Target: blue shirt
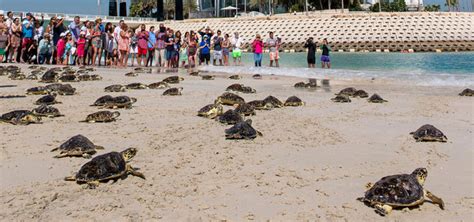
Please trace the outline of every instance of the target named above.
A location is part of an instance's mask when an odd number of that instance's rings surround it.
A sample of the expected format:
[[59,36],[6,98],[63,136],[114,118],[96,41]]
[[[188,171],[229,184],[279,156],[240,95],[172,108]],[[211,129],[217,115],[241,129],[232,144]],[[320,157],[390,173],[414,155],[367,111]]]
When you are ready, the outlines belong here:
[[[33,38],[33,32],[34,30],[33,23],[25,19],[22,24],[23,33],[23,37],[26,38]],[[30,24],[28,28],[27,27],[28,24]]]
[[156,36],[154,32],[149,32],[149,37],[148,48],[153,48],[156,43]]
[[77,25],[73,22],[68,26],[69,30],[72,34],[73,39],[76,41],[78,40],[81,29],[80,30],[80,25]]
[[[210,54],[210,50],[208,46],[209,44],[208,45],[201,49],[201,54]],[[205,41],[201,41],[199,46],[201,47],[207,44],[206,43]]]

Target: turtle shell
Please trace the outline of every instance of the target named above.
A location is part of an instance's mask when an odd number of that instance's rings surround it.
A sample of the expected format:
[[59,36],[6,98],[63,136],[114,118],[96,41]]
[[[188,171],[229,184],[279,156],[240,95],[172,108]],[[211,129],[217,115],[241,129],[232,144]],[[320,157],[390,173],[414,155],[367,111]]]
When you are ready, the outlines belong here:
[[458,94],[461,96],[474,96],[474,90],[470,89],[471,88],[467,88],[465,89],[460,93]]
[[104,88],[104,91],[107,92],[124,92],[126,91],[126,87],[122,85],[116,84],[115,85],[111,85]]
[[46,87],[40,86],[36,87],[33,87],[26,90],[26,94],[33,95],[44,95],[49,93],[49,91]]
[[177,76],[172,76],[168,77],[164,79],[163,78],[163,82],[165,82],[171,84],[178,84],[179,82],[184,80],[184,78]]
[[181,92],[183,88],[181,87],[179,88],[171,88],[164,91],[162,95],[176,96],[181,95]]
[[0,116],[0,120],[8,122],[14,119],[21,118],[19,117],[29,114],[33,113],[29,110],[15,110],[7,113],[5,113]]
[[61,103],[56,101],[56,97],[53,95],[46,95],[38,99],[35,103],[37,105],[44,105],[42,104],[49,105],[59,103]]
[[373,94],[368,100],[369,102],[374,103],[379,103],[388,102],[382,98],[382,97],[377,94]]
[[241,103],[235,108],[235,112],[239,113],[240,114],[245,116],[254,115],[256,114],[255,111],[254,107],[246,103]]
[[239,92],[242,91],[243,85],[241,84],[235,83],[237,84],[233,84],[227,87],[226,90],[227,91],[235,91]]
[[353,96],[357,90],[353,87],[349,87],[347,88],[342,89],[339,93],[335,94],[338,95],[344,95],[342,94],[349,96]]
[[116,118],[120,116],[120,113],[118,112],[103,111],[100,111],[90,114],[87,116],[85,121],[88,122],[111,122],[116,120]]
[[293,96],[289,97],[285,102],[284,105],[287,106],[300,106],[304,105],[304,102],[299,98],[295,96]]
[[225,105],[232,105],[241,103],[245,103],[244,99],[241,97],[233,93],[227,92],[225,93],[224,93],[220,96],[219,96],[217,100],[221,103]]
[[244,121],[241,121],[237,123],[232,127],[230,128],[225,130],[225,135],[226,139],[253,139],[257,137],[257,135],[262,135],[251,126],[252,122],[249,118],[248,120]]
[[337,102],[346,103],[350,103],[351,101],[349,97],[345,94],[340,94],[338,95],[334,98],[331,99],[332,101]]
[[266,97],[263,101],[266,103],[270,103],[275,108],[279,108],[283,107],[284,104],[279,99],[275,97],[270,95],[271,96]]
[[419,142],[419,141],[423,142],[424,141],[432,141],[447,142],[447,138],[442,131],[441,131],[432,125],[428,124],[425,124],[415,131],[410,133],[411,134],[412,134],[414,139]]
[[41,116],[55,117],[62,116],[58,109],[52,106],[45,105],[43,104],[36,108],[31,111],[36,115]]
[[136,102],[137,100],[138,99],[134,98],[126,96],[118,96],[114,98],[109,102],[105,104],[106,107],[113,108],[131,108],[132,104]]
[[88,162],[84,164],[76,174],[76,181],[80,183],[83,182],[95,181],[96,180],[101,181],[105,180],[119,177],[126,172],[126,162],[123,157],[119,152],[112,152],[97,156],[92,159]]
[[374,203],[380,203],[387,204],[393,206],[410,206],[424,199],[424,193],[422,185],[417,181],[416,177],[412,174],[400,174],[398,175],[393,175],[384,177],[374,184],[370,189],[366,191],[365,196],[365,200]]
[[233,75],[229,76],[229,79],[232,79],[237,80],[242,78],[238,75]]
[[131,83],[125,86],[127,87],[125,88],[130,89],[144,89],[148,88],[147,85],[140,83]]
[[103,96],[97,99],[92,106],[103,106],[109,103],[114,101],[114,97],[110,96],[111,95],[107,95]]
[[267,103],[262,100],[254,100],[249,102],[246,104],[253,106],[255,110],[268,110],[272,109],[272,105],[269,103]]
[[233,110],[227,110],[227,111],[218,117],[218,121],[225,124],[235,124],[239,122],[243,121],[243,119],[241,115],[237,112]]
[[59,76],[59,74],[56,69],[53,68],[46,71],[41,78],[41,82],[51,83],[52,82],[56,82],[56,81]]
[[368,97],[368,93],[366,91],[362,90],[357,90],[353,95],[353,97],[366,98]]
[[152,83],[147,86],[151,89],[158,89],[169,88],[169,87],[168,83],[162,81],[160,82]]

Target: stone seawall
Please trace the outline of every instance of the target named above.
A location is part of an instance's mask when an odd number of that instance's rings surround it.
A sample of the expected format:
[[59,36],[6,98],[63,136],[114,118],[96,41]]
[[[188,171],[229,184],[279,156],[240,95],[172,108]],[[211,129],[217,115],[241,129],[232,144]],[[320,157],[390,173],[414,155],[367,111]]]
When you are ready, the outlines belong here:
[[224,33],[229,33],[239,32],[246,43],[245,48],[250,49],[249,44],[258,32],[266,38],[268,32],[273,31],[283,42],[280,50],[300,52],[306,50],[302,47],[307,38],[312,37],[318,41],[327,38],[333,50],[338,51],[370,52],[375,51],[413,51],[417,52],[430,51],[474,51],[474,13],[454,13],[440,12],[436,13],[422,12],[406,12],[402,13],[355,13],[333,14],[315,14],[300,16],[281,16],[246,18],[227,18],[199,19],[180,21],[167,21],[165,25],[182,32],[199,29],[205,26],[209,26],[215,31],[219,29]]

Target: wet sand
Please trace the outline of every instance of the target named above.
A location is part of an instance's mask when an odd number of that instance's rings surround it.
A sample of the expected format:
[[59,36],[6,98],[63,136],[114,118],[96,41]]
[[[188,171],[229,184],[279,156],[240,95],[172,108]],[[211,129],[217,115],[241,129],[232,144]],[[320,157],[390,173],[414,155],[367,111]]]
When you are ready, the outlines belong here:
[[[456,95],[464,88],[450,87],[432,87],[409,85],[383,80],[332,81],[330,90],[318,89],[314,91],[294,89],[293,84],[302,80],[294,77],[264,76],[262,80],[256,80],[247,75],[241,80],[227,79],[228,74],[217,74],[216,79],[210,81],[180,73],[186,80],[176,86],[184,87],[183,96],[169,97],[162,96],[162,89],[131,90],[123,93],[104,93],[103,88],[112,84],[126,84],[134,82],[151,83],[159,81],[172,74],[141,74],[137,77],[124,77],[127,70],[99,69],[93,73],[103,76],[103,81],[70,83],[77,88],[78,95],[57,97],[63,103],[54,105],[66,116],[52,119],[45,118],[43,124],[23,126],[0,124],[0,217],[2,221],[88,221],[144,221],[157,220],[170,221],[249,220],[264,221],[268,220],[285,221],[306,220],[331,221],[469,221],[473,219],[474,198],[473,183],[473,158],[474,100]],[[283,101],[294,94],[307,103],[302,107],[286,107],[269,111],[257,111],[257,116],[252,116],[253,126],[264,134],[252,141],[229,141],[224,139],[224,130],[230,127],[211,120],[196,116],[198,109],[211,103],[232,83],[240,83],[256,88],[257,94],[240,94],[248,101],[272,95]],[[145,174],[146,180],[131,176],[123,180],[101,184],[95,189],[84,189],[82,185],[62,180],[66,176],[70,176],[89,160],[81,158],[54,159],[51,150],[76,134],[83,134],[95,143],[105,147],[98,154],[135,147],[140,150],[130,164]],[[419,208],[396,210],[388,217],[383,218],[355,198],[362,197],[366,182],[374,182],[386,175],[410,173],[417,167],[426,167],[429,173],[425,187],[445,201],[446,207],[444,211],[437,206],[427,202]],[[122,110],[118,122],[87,124],[77,122],[99,109],[90,106],[97,98],[106,94],[131,96],[139,99],[130,110]],[[390,102],[382,104],[372,104],[363,99],[352,99],[352,103],[344,104],[335,103],[330,100],[338,90],[349,86],[364,89],[370,94],[377,93]],[[417,143],[408,133],[427,123],[434,125],[447,135],[448,143]],[[25,98],[0,99],[0,114],[16,109],[32,109],[34,101],[41,96],[29,96]],[[15,81],[0,75],[1,85],[18,85],[12,88],[0,88],[0,94],[23,94],[27,88],[44,84],[29,80]]]

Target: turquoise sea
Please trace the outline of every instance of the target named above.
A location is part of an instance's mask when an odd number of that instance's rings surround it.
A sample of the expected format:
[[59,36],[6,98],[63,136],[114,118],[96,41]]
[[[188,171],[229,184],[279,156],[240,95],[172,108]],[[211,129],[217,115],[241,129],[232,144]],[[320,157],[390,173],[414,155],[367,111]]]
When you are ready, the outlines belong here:
[[269,68],[269,58],[267,53],[264,56],[262,64],[265,67],[257,68],[253,67],[253,54],[249,53],[244,53],[243,57],[244,67],[204,67],[204,69],[215,71],[233,73],[254,73],[283,75],[305,77],[344,79],[359,78],[388,78],[406,80],[413,82],[420,85],[443,85],[474,86],[474,52],[418,53],[344,53],[331,53],[332,70],[320,69],[320,61],[316,62],[317,69],[307,69],[306,53],[280,53],[280,64],[281,68]]

